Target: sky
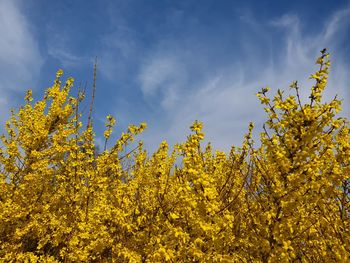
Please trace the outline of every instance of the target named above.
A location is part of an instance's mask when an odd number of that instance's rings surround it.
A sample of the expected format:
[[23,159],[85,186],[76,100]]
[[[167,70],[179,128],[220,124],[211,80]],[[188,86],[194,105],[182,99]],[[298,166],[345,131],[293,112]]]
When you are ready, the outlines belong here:
[[11,108],[17,108],[22,105],[26,90],[32,89],[36,100],[41,99],[46,89],[52,85],[57,70],[61,68],[65,73],[63,79],[71,76],[75,78],[75,84],[71,94],[75,96],[79,85],[87,87],[87,100],[91,95],[94,61],[97,56],[97,85],[95,107],[93,115],[97,144],[103,145],[103,133],[106,114],[112,114],[117,120],[113,140],[131,124],[148,123],[148,129],[139,137],[151,151],[156,149],[161,141],[166,140],[171,144],[184,141],[190,132],[189,127],[194,120],[203,121],[206,140],[212,142],[215,149],[229,150],[231,145],[240,146],[250,121],[255,123],[254,135],[257,141],[266,115],[255,94],[263,87],[270,86],[272,96],[279,87],[288,93],[291,81],[299,80],[303,102],[307,103],[308,93],[313,83],[308,77],[318,69],[314,62],[323,48],[327,48],[331,54],[332,65],[328,87],[325,93],[325,100],[331,100],[336,94],[343,99],[343,116],[349,117],[350,111],[350,24],[350,2],[339,0],[330,1],[318,0],[273,1],[259,0],[252,1],[198,0],[177,1],[173,0],[77,0],[73,1],[35,0],[0,0],[0,121],[2,128]]

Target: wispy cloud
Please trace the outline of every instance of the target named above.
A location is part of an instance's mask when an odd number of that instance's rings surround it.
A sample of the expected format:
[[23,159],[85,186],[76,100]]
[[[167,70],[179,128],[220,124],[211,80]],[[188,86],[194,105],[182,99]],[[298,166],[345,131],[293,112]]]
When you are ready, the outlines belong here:
[[346,29],[349,25],[350,21],[349,16],[350,18],[350,8],[346,8],[344,9],[339,11],[334,14],[333,15],[325,28],[324,33],[324,39],[327,41],[332,41],[332,37],[333,37],[340,31]]
[[35,80],[39,72],[42,62],[42,58],[40,54],[37,42],[30,32],[28,23],[25,17],[21,13],[15,1],[5,0],[0,2],[0,32],[1,36],[0,41],[0,60],[1,58],[0,68],[1,90],[5,90],[12,89],[12,90],[25,89],[27,85]]
[[[257,124],[256,131],[261,131],[261,124],[265,118],[263,110],[254,94],[262,87],[266,85],[273,87],[271,94],[278,88],[282,88],[288,93],[289,84],[294,80],[298,80],[302,89],[302,97],[305,103],[308,98],[309,91],[313,83],[309,79],[310,74],[317,70],[315,60],[320,50],[327,46],[331,52],[333,65],[328,89],[325,94],[326,101],[333,98],[336,93],[345,100],[343,115],[350,116],[349,94],[348,90],[350,82],[347,77],[350,67],[341,59],[343,55],[340,42],[344,39],[337,36],[349,33],[349,8],[334,13],[316,33],[312,34],[303,31],[303,23],[297,15],[287,14],[271,21],[262,26],[260,22],[249,18],[249,25],[259,27],[261,34],[273,37],[277,31],[280,45],[277,50],[272,48],[267,50],[268,55],[254,58],[254,67],[249,66],[252,60],[239,57],[239,64],[235,61],[221,69],[208,67],[202,76],[206,76],[193,83],[186,82],[186,90],[174,87],[184,84],[182,80],[187,78],[187,70],[196,65],[192,63],[198,59],[194,56],[188,56],[180,64],[177,60],[179,53],[163,53],[157,50],[143,66],[139,74],[142,92],[146,95],[156,93],[160,94],[161,101],[160,105],[168,119],[167,126],[151,123],[150,127],[151,131],[145,136],[145,140],[150,142],[150,146],[157,145],[162,139],[168,139],[172,142],[177,142],[185,139],[184,134],[191,122],[197,119],[204,121],[208,140],[213,142],[216,147],[228,150],[231,144],[240,144],[249,122],[253,121]],[[256,39],[249,43],[249,47],[253,53],[259,50],[259,45],[263,44],[269,46],[265,39]],[[177,98],[177,101],[166,108],[162,102],[169,97]],[[253,80],[248,76],[254,76]]]
[[21,91],[31,88],[35,88],[36,81],[39,75],[43,59],[39,51],[38,43],[30,31],[30,26],[26,18],[21,12],[18,5],[19,1],[3,0],[0,3],[0,66],[0,102],[1,108],[0,113],[2,117],[1,123],[8,114],[8,108],[13,107],[16,100],[14,92]]
[[82,65],[86,64],[91,61],[91,57],[88,58],[83,56],[82,54],[75,53],[72,51],[70,46],[72,41],[72,37],[67,32],[63,31],[58,31],[52,24],[47,27],[47,53],[51,56],[59,61],[64,69],[81,67]]
[[107,34],[101,38],[100,47],[100,51],[101,61],[100,70],[104,77],[110,80],[122,80],[126,78],[130,72],[130,65],[134,64],[138,57],[141,48],[138,42],[135,32],[128,27],[121,25],[117,25],[111,33]]
[[[334,13],[327,19],[324,25],[320,26],[319,31],[314,34],[309,35],[301,32],[301,23],[298,17],[287,15],[278,20],[273,21],[272,25],[281,26],[285,28],[287,34],[285,39],[286,47],[282,55],[286,54],[284,63],[279,63],[281,66],[277,72],[277,76],[280,76],[278,80],[282,82],[292,76],[299,81],[303,88],[302,95],[305,102],[308,99],[309,89],[313,83],[308,78],[311,73],[316,70],[315,65],[312,70],[312,66],[321,49],[326,48],[330,51],[332,63],[328,88],[324,93],[324,97],[327,101],[332,98],[337,94],[342,98],[349,99],[349,91],[350,80],[345,77],[350,68],[350,66],[344,59],[347,55],[344,49],[345,40],[349,30],[350,8],[345,8]],[[343,109],[343,114],[349,116],[350,110],[350,104],[345,102]]]
[[186,63],[183,63],[180,58],[173,54],[169,55],[157,54],[146,60],[145,64],[141,66],[141,69],[138,78],[142,92],[146,100],[156,94],[160,102],[161,107],[168,109],[172,108],[178,99],[178,97],[186,86],[188,75],[187,77]]

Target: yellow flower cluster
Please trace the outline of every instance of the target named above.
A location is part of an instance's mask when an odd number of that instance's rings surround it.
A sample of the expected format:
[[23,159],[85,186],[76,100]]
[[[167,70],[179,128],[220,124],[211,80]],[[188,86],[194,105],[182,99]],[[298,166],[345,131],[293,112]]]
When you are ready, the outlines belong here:
[[150,156],[141,143],[128,152],[130,143],[146,128],[146,124],[131,125],[111,147],[106,147],[116,121],[112,116],[107,116],[104,151],[96,154],[93,128],[90,124],[84,130],[78,105],[82,100],[81,94],[76,98],[68,97],[74,81],[70,77],[63,86],[60,79],[64,71],[59,70],[54,83],[41,101],[33,103],[31,90],[26,94],[26,104],[6,122],[7,135],[1,136],[0,164],[0,262],[348,262],[350,254],[350,128],[347,119],[335,117],[340,110],[340,101],[335,98],[330,102],[321,102],[323,90],[326,86],[329,66],[328,54],[324,51],[317,61],[321,69],[312,76],[317,83],[311,88],[310,103],[301,104],[298,85],[295,81],[291,86],[296,92],[295,96],[285,97],[280,89],[272,101],[267,97],[268,87],[257,94],[268,115],[261,137],[261,146],[255,147],[252,138],[253,123],[250,124],[241,148],[232,147],[230,152],[214,151],[209,143],[205,148],[200,144],[204,138],[202,122],[195,121],[191,127],[191,133],[185,142],[177,145],[171,151],[166,141],[162,142],[157,150]]

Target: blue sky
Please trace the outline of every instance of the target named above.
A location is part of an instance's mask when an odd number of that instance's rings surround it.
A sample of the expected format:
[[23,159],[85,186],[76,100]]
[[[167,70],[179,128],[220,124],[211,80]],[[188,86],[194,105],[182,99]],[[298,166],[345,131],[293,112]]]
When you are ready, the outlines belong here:
[[217,148],[227,150],[232,144],[239,145],[250,121],[256,123],[255,134],[258,135],[266,118],[255,93],[267,84],[272,88],[271,96],[278,87],[287,90],[292,80],[298,80],[301,85],[304,103],[312,83],[307,79],[317,68],[314,62],[320,50],[326,47],[332,54],[332,67],[329,86],[324,98],[331,99],[336,93],[344,99],[343,114],[348,117],[350,112],[350,81],[348,77],[350,66],[350,1],[210,1],[130,0],[118,1],[106,0],[64,1],[42,0],[30,1],[0,0],[0,122],[4,123],[10,109],[20,105],[27,89],[33,89],[34,97],[40,99],[45,89],[51,85],[57,70],[62,67],[66,77],[73,76],[77,87],[79,83],[87,84],[87,91],[91,92],[94,58],[98,56],[97,88],[94,117],[98,143],[102,145],[102,136],[105,117],[109,113],[117,118],[116,136],[131,123],[147,122],[149,127],[141,137],[150,149],[155,149],[161,141],[167,140],[171,143],[184,141],[189,131],[188,127],[196,119],[203,121],[207,138]]

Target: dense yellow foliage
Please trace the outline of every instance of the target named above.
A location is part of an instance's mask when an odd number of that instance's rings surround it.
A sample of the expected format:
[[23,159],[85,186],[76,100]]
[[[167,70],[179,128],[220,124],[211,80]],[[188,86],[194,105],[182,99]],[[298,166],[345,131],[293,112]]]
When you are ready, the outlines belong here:
[[[232,147],[231,152],[213,151],[210,145],[200,146],[204,136],[201,123],[195,121],[186,142],[176,145],[172,151],[164,141],[152,156],[140,144],[128,153],[128,146],[147,125],[130,126],[110,148],[97,155],[95,149],[93,126],[89,124],[84,130],[78,106],[82,98],[68,97],[74,81],[70,77],[63,86],[60,79],[63,72],[59,71],[52,87],[48,89],[43,99],[34,103],[30,90],[26,96],[26,104],[14,113],[6,125],[7,135],[3,136],[0,156],[0,262],[349,262],[350,248],[349,176],[350,172],[350,141],[349,122],[344,118],[337,118],[336,113],[340,112],[340,101],[336,98],[329,102],[321,102],[323,92],[326,86],[329,66],[328,54],[323,51],[317,62],[321,68],[311,78],[316,79],[307,104],[300,103],[299,88],[296,82],[291,85],[296,96],[284,96],[280,89],[272,101],[267,95],[268,87],[257,94],[268,115],[261,137],[261,146],[255,147],[251,137],[253,124],[249,124],[249,131],[245,137],[241,148]],[[115,121],[113,117],[107,116],[105,139],[109,140]]]

